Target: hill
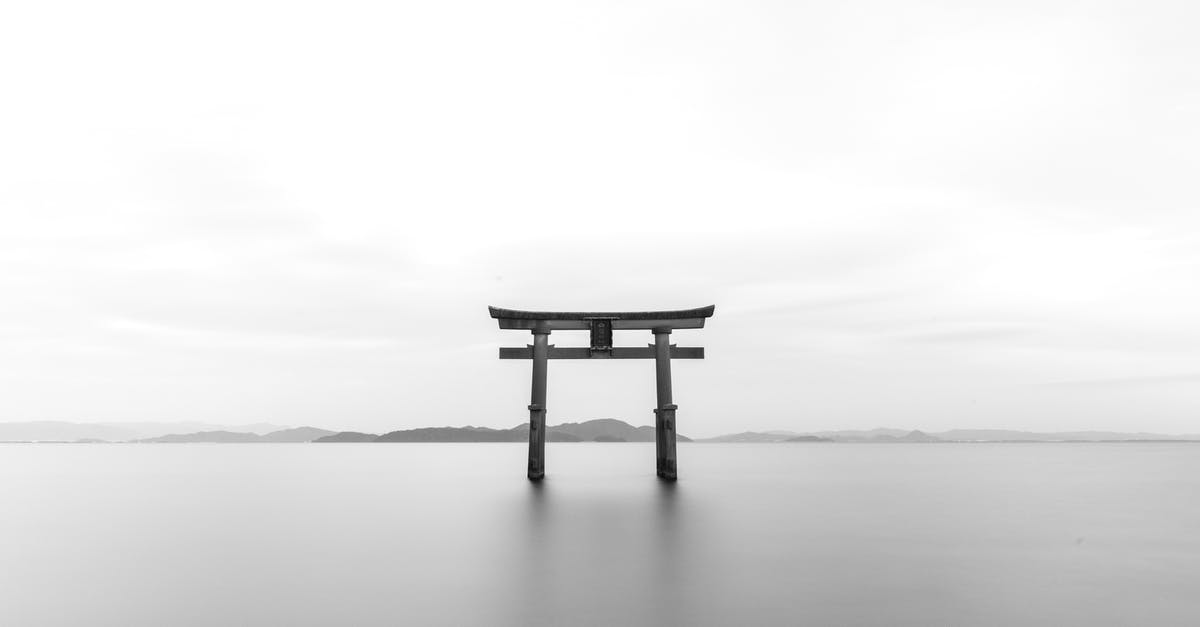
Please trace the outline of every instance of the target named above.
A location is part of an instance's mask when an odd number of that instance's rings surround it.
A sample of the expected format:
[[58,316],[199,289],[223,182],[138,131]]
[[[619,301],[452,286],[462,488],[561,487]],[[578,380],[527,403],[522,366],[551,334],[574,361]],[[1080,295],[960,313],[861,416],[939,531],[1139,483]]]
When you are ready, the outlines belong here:
[[122,441],[137,437],[134,431],[102,424],[86,423],[77,423],[61,421],[27,421],[23,422],[0,423],[0,441],[17,442],[98,440],[107,441]]
[[279,425],[270,423],[232,424],[194,421],[151,422],[147,421],[135,422],[126,421],[96,423],[102,425],[116,428],[131,432],[130,436],[126,440],[146,439],[171,434],[182,434],[209,431],[225,431],[245,433],[252,433],[262,435],[289,428],[289,425]]
[[755,432],[748,431],[738,433],[730,434],[709,438],[700,439],[699,442],[732,443],[768,443],[789,441],[798,437],[816,437],[788,431]]
[[276,431],[261,435],[255,433],[235,432],[221,430],[215,431],[205,431],[183,434],[170,434],[157,437],[137,440],[144,443],[298,443],[309,442],[327,436],[334,435],[335,432],[311,427],[301,427]]
[[[595,419],[578,423],[566,423],[548,427],[548,435],[563,434],[575,437],[580,441],[639,442],[655,442],[655,428],[651,426],[642,426],[636,427],[617,419]],[[677,440],[683,442],[691,442],[689,438],[677,434]],[[523,430],[527,427],[517,427]]]
[[995,429],[956,429],[935,434],[942,439],[957,441],[994,441],[1015,442],[1028,441],[1032,442],[1073,441],[1120,441],[1191,440],[1196,439],[1196,435],[1170,435],[1142,432],[1080,431],[1058,432],[1035,432]]
[[289,442],[293,443],[310,442],[336,433],[333,431],[311,427],[299,427],[271,432],[260,436],[260,442]]
[[0,422],[0,441],[23,442],[56,441],[60,442],[89,441],[124,442],[155,438],[166,435],[224,431],[229,432],[261,434],[280,430],[281,426],[262,423],[243,425],[225,425],[201,422],[86,422],[48,421]]
[[171,434],[140,440],[138,442],[153,443],[241,443],[260,442],[262,437],[257,434],[225,431],[204,431],[188,434]]
[[1053,432],[1034,432],[994,429],[962,429],[928,433],[918,430],[904,430],[880,428],[869,430],[819,431],[803,434],[785,431],[743,432],[702,439],[701,442],[764,442],[815,441],[808,438],[820,438],[827,441],[850,443],[924,443],[947,442],[1112,442],[1193,441],[1200,440],[1200,435],[1167,435],[1143,432],[1129,433],[1102,431]]
[[521,434],[513,430],[500,430],[482,427],[431,427],[393,431],[380,436],[374,441],[381,442],[514,442],[521,441]]
[[[508,429],[498,429],[471,426],[459,427],[428,427],[393,431],[376,437],[369,434],[353,432],[344,432],[322,437],[313,441],[321,443],[358,442],[528,442],[528,425],[522,424]],[[655,437],[654,428],[649,426],[636,427],[622,421],[613,419],[599,419],[573,423],[547,426],[547,442],[653,442]],[[691,440],[680,435],[677,440],[687,442]]]
[[373,442],[380,436],[376,434],[349,431],[347,432],[340,432],[315,439],[312,442],[321,443],[332,443],[347,442],[352,443]]
[[812,435],[802,435],[786,439],[785,442],[834,442],[830,439]]
[[[508,442],[524,442],[528,440],[528,426],[521,425],[513,428],[500,430],[482,427],[434,427],[395,431],[381,435],[376,442],[461,442],[465,443]],[[553,427],[547,427],[547,442],[577,442],[581,439],[569,433],[559,432]]]

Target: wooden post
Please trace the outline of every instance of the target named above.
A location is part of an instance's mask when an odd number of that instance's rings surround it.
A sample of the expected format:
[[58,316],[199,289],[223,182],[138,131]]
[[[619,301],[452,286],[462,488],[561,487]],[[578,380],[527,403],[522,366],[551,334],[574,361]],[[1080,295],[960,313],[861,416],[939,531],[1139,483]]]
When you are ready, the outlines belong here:
[[670,334],[671,328],[654,328],[653,332],[655,337],[655,348],[657,395],[656,423],[657,475],[664,479],[674,481],[677,477],[676,436],[675,413],[677,408],[672,399]]
[[528,408],[530,412],[530,421],[528,467],[527,477],[531,480],[539,480],[543,478],[545,470],[546,412],[548,344],[549,330],[534,329],[532,333],[534,337],[532,367],[532,379],[531,402]]

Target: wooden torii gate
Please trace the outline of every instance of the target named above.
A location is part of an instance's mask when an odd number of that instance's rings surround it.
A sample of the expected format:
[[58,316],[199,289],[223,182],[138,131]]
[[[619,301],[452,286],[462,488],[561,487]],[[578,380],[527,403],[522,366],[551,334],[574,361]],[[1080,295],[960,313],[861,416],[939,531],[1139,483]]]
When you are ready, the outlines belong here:
[[[528,478],[536,481],[544,477],[545,468],[547,359],[656,359],[657,401],[656,418],[657,474],[662,478],[674,481],[677,477],[675,406],[672,399],[670,359],[704,359],[703,347],[679,347],[668,344],[671,330],[702,328],[706,319],[712,316],[715,306],[686,310],[639,312],[539,312],[503,309],[489,306],[489,312],[502,329],[529,330],[533,335],[534,344],[521,348],[499,348],[499,359],[532,359],[532,382],[528,467]],[[613,347],[612,330],[651,330],[656,342],[646,347]],[[548,344],[548,335],[555,330],[589,330],[591,340],[589,347],[557,347]]]

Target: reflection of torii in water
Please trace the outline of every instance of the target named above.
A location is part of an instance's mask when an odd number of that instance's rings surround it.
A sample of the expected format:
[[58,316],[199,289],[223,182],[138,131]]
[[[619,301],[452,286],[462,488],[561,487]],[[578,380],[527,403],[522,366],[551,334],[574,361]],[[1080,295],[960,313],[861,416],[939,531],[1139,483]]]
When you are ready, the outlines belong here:
[[[499,328],[529,330],[534,335],[534,343],[523,348],[500,348],[500,359],[533,359],[528,470],[528,479],[539,480],[544,477],[547,369],[547,359],[655,359],[657,384],[656,435],[658,476],[672,481],[677,478],[675,411],[677,407],[672,401],[670,360],[674,358],[699,359],[704,358],[704,349],[697,347],[677,347],[669,344],[669,335],[673,329],[703,328],[706,319],[713,315],[715,306],[686,310],[642,312],[538,312],[502,309],[489,306],[490,316],[498,320]],[[613,330],[652,330],[656,343],[646,347],[612,347],[612,334]],[[548,344],[548,335],[555,330],[591,330],[590,347],[556,347]]]

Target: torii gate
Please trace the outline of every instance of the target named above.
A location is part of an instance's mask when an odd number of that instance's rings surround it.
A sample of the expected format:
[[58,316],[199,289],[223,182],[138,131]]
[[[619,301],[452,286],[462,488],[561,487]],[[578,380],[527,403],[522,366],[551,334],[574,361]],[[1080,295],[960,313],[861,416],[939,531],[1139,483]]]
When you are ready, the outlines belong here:
[[[490,317],[498,320],[499,328],[529,330],[533,334],[534,343],[523,348],[499,348],[499,359],[532,359],[532,391],[531,395],[528,476],[530,480],[542,480],[545,469],[547,359],[656,359],[657,400],[656,419],[657,473],[662,479],[675,480],[677,476],[675,405],[672,400],[670,359],[704,359],[703,347],[679,347],[668,344],[671,330],[702,328],[706,319],[712,316],[716,306],[711,306],[688,310],[637,312],[539,312],[503,309],[489,306]],[[613,330],[652,330],[656,342],[646,347],[612,347],[612,334]],[[548,335],[555,330],[590,330],[590,347],[557,347],[548,344]]]

